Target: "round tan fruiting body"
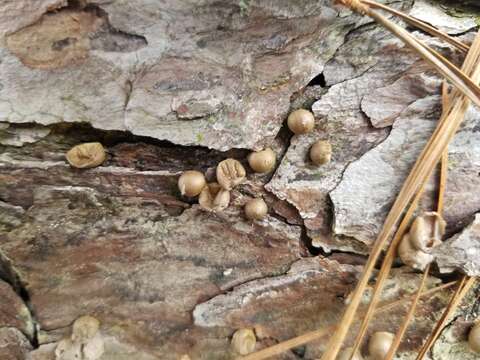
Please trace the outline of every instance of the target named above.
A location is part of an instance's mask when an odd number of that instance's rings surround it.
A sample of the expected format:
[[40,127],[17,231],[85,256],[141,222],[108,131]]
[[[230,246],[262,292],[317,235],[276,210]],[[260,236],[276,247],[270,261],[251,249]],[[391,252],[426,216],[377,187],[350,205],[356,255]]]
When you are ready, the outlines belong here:
[[310,149],[310,158],[312,162],[316,165],[323,165],[328,163],[331,161],[332,151],[332,147],[329,141],[324,140],[320,140],[315,142]]
[[70,165],[76,168],[92,168],[101,165],[105,161],[106,157],[106,153],[104,148],[102,144],[98,142],[94,142],[90,143],[86,143],[77,145],[70,149],[66,154],[66,158]]
[[221,211],[227,208],[229,204],[230,200],[230,192],[224,189],[217,183],[210,183],[205,186],[199,196],[199,204],[201,208],[208,211],[215,212]]
[[261,151],[256,152],[252,152],[248,157],[248,161],[249,165],[255,172],[260,173],[267,173],[271,171],[275,167],[276,159],[276,154],[272,149],[268,148]]
[[469,345],[472,350],[478,353],[480,353],[480,321],[477,321],[472,328],[469,333],[468,340]]
[[95,318],[91,316],[86,315],[79,318],[74,322],[72,332],[72,341],[76,342],[85,343],[92,339],[96,335],[99,330],[100,322]]
[[409,231],[411,244],[416,249],[428,253],[433,248],[439,245],[445,232],[446,224],[445,220],[436,212],[426,212],[415,218]]
[[303,134],[311,132],[314,128],[315,122],[314,115],[310,111],[303,109],[299,109],[294,111],[288,116],[287,123],[290,130],[295,134]]
[[398,254],[403,263],[408,266],[414,269],[422,271],[434,260],[434,256],[431,255],[420,250],[415,249],[412,245],[410,234],[406,233],[403,237],[398,247]]
[[201,172],[194,170],[190,170],[185,172],[178,178],[178,187],[182,195],[182,196],[193,197],[199,195],[203,189],[206,185],[206,181],[204,176]]
[[398,253],[403,263],[415,269],[423,271],[427,265],[434,261],[434,257],[430,253],[432,249],[440,244],[445,231],[446,224],[441,215],[435,212],[426,212],[416,217],[411,226],[408,233],[404,235],[398,247]]
[[217,166],[216,172],[217,182],[226,190],[230,190],[237,185],[243,182],[247,173],[241,163],[237,160],[229,158],[220,162]]
[[394,334],[387,332],[375,332],[371,337],[368,344],[369,353],[372,360],[383,360],[387,354],[393,342],[394,338]]
[[238,329],[234,334],[231,342],[233,350],[237,353],[241,355],[247,355],[251,353],[255,350],[256,338],[255,334],[252,329]]
[[244,208],[245,214],[246,217],[251,220],[261,220],[266,216],[268,212],[268,208],[267,205],[263,199],[259,198],[255,198],[250,200],[246,203]]
[[[350,360],[351,352],[352,354],[353,348],[354,347],[348,347],[342,351],[337,359],[338,360]],[[364,360],[363,356],[361,355],[360,351],[357,350],[354,356],[352,358],[351,356],[351,360]]]

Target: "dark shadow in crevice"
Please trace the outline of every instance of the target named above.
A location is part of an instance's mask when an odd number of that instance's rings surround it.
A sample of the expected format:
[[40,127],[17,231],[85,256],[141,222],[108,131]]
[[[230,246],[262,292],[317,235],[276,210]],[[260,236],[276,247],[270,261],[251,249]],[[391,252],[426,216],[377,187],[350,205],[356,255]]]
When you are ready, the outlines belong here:
[[33,334],[27,334],[22,332],[29,341],[33,348],[35,349],[39,347],[37,322],[34,315],[32,306],[31,305],[30,296],[24,285],[21,280],[18,273],[14,268],[10,260],[0,251],[0,279],[10,285],[15,292],[22,300],[29,311],[34,325],[33,328]]
[[306,248],[309,254],[313,256],[317,256],[320,255],[324,256],[325,254],[321,249],[317,248],[312,245],[312,239],[308,236],[307,231],[305,225],[301,225],[301,245]]
[[306,350],[306,345],[304,345],[291,349],[291,352],[296,356],[301,359],[303,359],[305,358]]
[[317,75],[313,78],[310,81],[307,85],[307,87],[314,86],[321,86],[322,88],[326,87],[326,80],[323,72]]
[[21,298],[26,306],[29,310],[32,320],[34,324],[33,329],[33,333],[31,338],[29,338],[30,343],[34,349],[37,349],[39,346],[38,332],[38,328],[36,318],[33,307],[31,305],[30,295],[29,294],[25,287],[23,285],[18,289],[17,293]]

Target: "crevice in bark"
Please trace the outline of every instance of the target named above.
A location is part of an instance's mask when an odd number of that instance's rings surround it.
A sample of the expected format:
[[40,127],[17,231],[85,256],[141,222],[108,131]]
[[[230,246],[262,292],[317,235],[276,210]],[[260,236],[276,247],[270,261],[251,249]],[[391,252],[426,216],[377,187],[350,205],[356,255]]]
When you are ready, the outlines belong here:
[[[213,155],[234,156],[231,154],[237,154],[233,157],[240,158],[245,157],[249,154],[249,149],[233,148],[227,151],[220,151],[203,146],[197,145],[188,145],[176,144],[166,140],[162,140],[152,137],[132,134],[129,130],[105,130],[93,127],[90,123],[84,122],[63,122],[44,126],[51,129],[50,135],[34,143],[26,144],[22,147],[15,148],[19,151],[23,148],[27,149],[28,147],[45,142],[51,141],[51,136],[58,135],[64,137],[61,141],[62,145],[82,143],[81,142],[97,141],[101,142],[104,146],[111,147],[122,143],[131,144],[136,144],[141,143],[156,146],[162,148],[187,150],[191,152],[200,151]],[[44,125],[31,122],[29,123],[9,123],[11,127],[26,128]],[[0,150],[4,150],[8,147],[0,144]]]
[[204,298],[197,302],[194,307],[190,311],[192,315],[197,307],[212,300],[213,299],[219,296],[225,295],[229,293],[242,286],[246,286],[246,285],[260,280],[273,279],[279,277],[286,276],[296,262],[302,260],[300,258],[293,261],[289,264],[283,270],[273,274],[257,276],[241,281],[230,286],[222,289],[218,288],[219,292],[207,298]]
[[307,230],[305,225],[302,225],[301,240],[302,244],[307,248],[309,253],[313,256],[318,256],[327,257],[330,255],[320,247],[315,247],[312,243],[313,239],[308,236]]
[[38,348],[39,344],[38,337],[38,322],[35,317],[35,314],[30,301],[30,296],[27,290],[22,281],[18,272],[15,268],[12,262],[8,257],[4,255],[0,247],[0,280],[2,280],[9,284],[17,294],[23,301],[30,314],[30,317],[33,323],[33,335],[27,334],[22,332],[29,341],[34,349]]
[[454,325],[454,324],[458,319],[462,317],[462,315],[455,315],[451,320],[447,322],[441,331],[439,335],[429,352],[429,353],[431,356],[432,360],[436,360],[437,358],[435,355],[435,351],[434,351],[436,343],[439,342],[443,335],[450,327]]
[[133,83],[131,80],[127,80],[125,84],[125,99],[124,103],[123,110],[126,111],[133,91]]
[[310,80],[307,86],[313,86],[318,85],[322,87],[322,88],[326,87],[326,82],[324,73],[322,72],[314,77]]
[[303,359],[305,358],[306,350],[306,345],[303,345],[292,349],[291,352],[294,355],[301,359]]

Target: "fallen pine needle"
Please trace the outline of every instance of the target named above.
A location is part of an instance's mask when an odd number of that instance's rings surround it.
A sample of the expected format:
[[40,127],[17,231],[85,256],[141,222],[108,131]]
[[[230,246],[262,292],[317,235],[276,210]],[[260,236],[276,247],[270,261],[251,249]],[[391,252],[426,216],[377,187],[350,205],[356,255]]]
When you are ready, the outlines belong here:
[[343,4],[358,12],[369,16],[391,32],[412,49],[446,78],[450,81],[465,95],[473,102],[480,107],[480,87],[468,76],[434,50],[429,47],[421,41],[417,39],[404,29],[380,14],[374,11],[366,4],[358,0],[338,0]]
[[[446,187],[447,178],[448,172],[448,146],[442,156],[440,166],[440,176],[438,197],[437,206],[437,212],[443,217],[444,202]],[[442,108],[444,113],[449,106],[450,102],[448,88],[445,80],[442,85]]]
[[442,215],[444,207],[444,199],[445,195],[446,185],[448,170],[448,147],[443,154],[442,156],[440,170],[440,179],[439,192],[438,199],[437,212],[441,215]]
[[[425,180],[420,190],[415,197],[403,218],[395,235],[388,249],[377,278],[371,299],[353,346],[349,360],[351,360],[361,345],[366,332],[374,310],[380,298],[381,292],[389,273],[396,255],[398,245],[402,239],[413,215],[418,206],[419,201],[423,194],[426,184]],[[449,106],[448,97],[448,88],[446,82],[443,82],[442,89],[442,114],[440,119],[440,123],[446,121],[447,110]],[[445,187],[445,182],[446,174],[440,179],[440,187],[441,189]],[[443,201],[443,192],[440,192],[439,197],[439,203]]]
[[380,299],[381,293],[385,282],[391,269],[394,260],[396,255],[396,249],[410,223],[410,221],[417,207],[424,190],[424,185],[421,190],[417,194],[404,217],[388,250],[382,263],[368,307],[363,319],[351,352],[350,359],[352,358],[359,348],[366,333],[370,321],[374,313],[376,307]]
[[[418,296],[414,299],[402,325],[397,332],[394,340],[384,360],[390,360],[394,357],[403,337],[414,314],[419,298],[419,296],[422,291],[429,273],[431,264],[429,264],[425,270],[423,276],[422,281],[418,290]],[[446,185],[447,173],[448,148],[443,155],[440,164],[440,173],[439,190],[437,202],[437,211],[441,216],[443,212],[444,197]],[[442,85],[442,117],[443,119],[449,106],[448,86],[446,82],[444,81]]]
[[394,357],[404,335],[405,334],[409,324],[415,313],[416,308],[430,271],[430,263],[425,270],[419,287],[416,295],[413,300],[401,326],[397,332],[394,340],[384,360],[390,360]]
[[458,307],[463,299],[474,284],[476,279],[472,277],[464,276],[458,286],[441,318],[437,323],[433,331],[430,336],[425,343],[417,356],[416,360],[422,360],[436,341],[443,329],[448,320]]
[[[282,342],[246,356],[237,358],[237,360],[262,360],[285,352],[291,349],[322,338],[327,335],[331,334],[335,329],[335,324],[324,328],[312,331],[291,339]],[[388,311],[398,306],[405,304],[412,300],[417,295],[412,295],[401,299],[382,304],[376,309],[375,314],[380,314]],[[421,293],[421,297],[427,297],[441,291],[451,287],[458,283],[458,281],[453,281],[448,283],[437,286]]]
[[[407,178],[385,221],[384,225],[372,248],[363,273],[354,292],[351,300],[335,333],[331,338],[326,350],[321,359],[326,360],[334,360],[340,349],[352,323],[364,292],[375,265],[386,243],[392,234],[398,221],[406,207],[423,182],[432,174],[433,170],[455,134],[463,119],[463,115],[470,105],[470,101],[463,97],[457,96],[458,90],[453,97],[456,101],[450,106],[447,116],[448,120],[439,124]],[[463,94],[467,94],[463,85],[461,85],[448,74],[434,61],[426,54],[427,50],[418,44],[408,33],[385,18],[364,6],[362,10],[390,30],[405,42],[410,45],[445,76],[454,83]],[[471,82],[477,82],[480,76],[477,65],[480,54],[480,34],[478,33],[468,53],[463,68],[473,70]],[[361,5],[359,0],[342,0],[346,5],[357,6]],[[476,95],[468,94],[468,98],[474,99],[477,104],[480,100]]]
[[402,12],[380,3],[374,1],[368,0],[361,0],[362,3],[367,5],[372,8],[375,8],[383,10],[399,17],[403,20],[411,25],[416,27],[424,31],[445,41],[464,53],[467,53],[469,49],[469,46],[463,43],[443,32],[423,21]]

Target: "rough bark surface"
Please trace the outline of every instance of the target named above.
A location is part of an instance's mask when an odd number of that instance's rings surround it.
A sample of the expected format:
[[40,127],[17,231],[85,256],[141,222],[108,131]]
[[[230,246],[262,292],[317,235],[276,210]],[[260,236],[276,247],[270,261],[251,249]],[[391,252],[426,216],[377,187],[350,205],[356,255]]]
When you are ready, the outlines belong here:
[[[129,360],[178,359],[187,353],[192,360],[235,359],[230,338],[237,328],[254,328],[257,339],[257,350],[308,331],[335,324],[344,309],[369,250],[402,183],[438,121],[441,78],[402,43],[370,21],[326,0],[236,1],[205,1],[3,0],[0,7],[0,359],[58,360],[54,354],[58,342],[71,334],[73,321],[86,313],[100,319],[105,350],[101,360]],[[480,209],[480,167],[479,110],[472,107],[449,149],[449,171],[445,204],[448,240],[437,249],[439,272],[435,269],[426,284],[430,288],[454,277],[442,273],[456,269],[478,276],[478,220]],[[240,160],[247,170],[247,180],[232,191],[230,207],[216,214],[203,211],[194,199],[181,197],[176,182],[182,171],[194,169],[205,173],[208,181],[215,181],[215,166],[228,156]],[[385,1],[470,43],[480,15],[477,2],[406,1]],[[435,343],[431,360],[474,359],[464,340],[477,314],[478,298],[472,294]],[[443,291],[421,302],[396,359],[412,359],[448,301],[450,291]],[[86,170],[70,168],[64,154],[75,144],[100,141],[108,152],[104,165]],[[416,292],[421,276],[398,263],[390,277],[381,300],[392,301]],[[313,133],[292,136],[283,124],[289,111],[300,108],[311,109],[317,121]],[[277,152],[277,167],[269,174],[254,174],[248,167],[248,152],[267,146]],[[318,359],[326,347],[326,338],[279,355],[279,359]],[[308,150],[316,140],[329,140],[333,150],[331,163],[318,167],[309,162]],[[407,308],[401,305],[386,316],[377,316],[368,331],[396,331]],[[270,212],[263,221],[247,221],[242,206],[252,197],[264,197]],[[461,53],[421,33],[414,33],[455,62],[461,63]],[[431,210],[435,207],[436,179],[431,179],[420,209]]]
[[435,249],[435,255],[441,271],[446,272],[451,272],[455,270],[459,270],[467,275],[475,277],[480,275],[480,259],[479,255],[480,249],[480,214],[476,214],[474,219],[471,224],[462,231],[446,241],[442,245]]

